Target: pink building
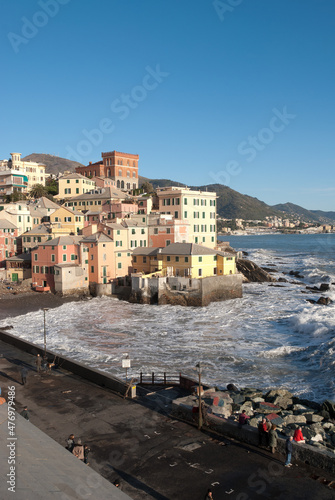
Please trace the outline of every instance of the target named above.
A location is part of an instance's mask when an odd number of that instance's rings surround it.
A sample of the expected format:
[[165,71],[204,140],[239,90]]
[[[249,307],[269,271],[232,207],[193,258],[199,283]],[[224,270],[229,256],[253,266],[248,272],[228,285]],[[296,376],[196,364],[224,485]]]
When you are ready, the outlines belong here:
[[0,219],[0,267],[4,268],[6,263],[5,264],[6,259],[15,255],[16,253],[16,238],[18,235],[18,230],[16,226],[11,222],[6,219]]
[[83,261],[82,249],[80,245],[81,236],[73,236],[67,235],[58,237],[40,244],[31,251],[32,279],[32,283],[34,288],[40,291],[55,291],[54,270],[54,266],[57,264],[66,264],[64,263],[81,265]]
[[155,217],[151,216],[148,221],[148,247],[165,247],[173,243],[184,243],[189,242],[189,229],[190,225],[188,221],[160,216]]

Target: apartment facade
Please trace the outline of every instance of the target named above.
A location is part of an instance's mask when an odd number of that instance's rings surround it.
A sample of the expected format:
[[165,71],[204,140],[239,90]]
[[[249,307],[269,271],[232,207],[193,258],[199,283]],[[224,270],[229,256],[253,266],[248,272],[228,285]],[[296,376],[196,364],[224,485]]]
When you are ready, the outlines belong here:
[[54,278],[55,270],[54,266],[57,264],[75,264],[80,266],[84,266],[84,258],[80,242],[82,238],[79,236],[73,236],[68,235],[57,237],[39,244],[31,252],[32,278],[32,284],[35,289],[43,291],[48,290],[55,291],[55,283]]
[[41,184],[45,187],[46,175],[45,171],[46,167],[44,164],[34,162],[21,160],[21,153],[11,153],[11,161],[6,160],[0,161],[0,170],[6,170],[10,169],[13,174],[18,175],[22,175],[26,176],[27,180],[27,184],[22,192],[27,192],[36,184]]
[[63,176],[59,178],[58,182],[59,188],[59,194],[54,197],[55,199],[62,200],[72,198],[75,196],[81,195],[91,191],[95,188],[95,182],[91,179],[77,173],[72,173]]
[[76,168],[76,172],[87,177],[105,177],[110,178],[114,181],[117,188],[124,190],[138,189],[138,167],[139,155],[120,152],[114,150],[114,151],[102,153],[102,161],[91,163],[87,166]]
[[0,219],[0,268],[5,268],[6,259],[11,257],[15,255],[16,251],[16,240],[18,233],[17,227],[13,223],[8,220],[4,219]]
[[216,246],[217,237],[216,216],[216,193],[204,191],[194,191],[188,188],[180,188],[172,186],[164,188],[157,189],[157,194],[159,201],[159,212],[163,214],[169,214],[178,219],[189,222],[190,226],[189,234],[190,242],[203,245],[212,248]]

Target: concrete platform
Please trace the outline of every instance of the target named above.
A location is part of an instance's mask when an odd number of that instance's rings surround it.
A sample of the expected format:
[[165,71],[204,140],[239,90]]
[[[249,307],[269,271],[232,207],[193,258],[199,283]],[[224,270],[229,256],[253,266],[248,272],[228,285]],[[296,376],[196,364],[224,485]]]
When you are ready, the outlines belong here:
[[[154,499],[159,500],[172,500],[179,497],[185,500],[203,500],[208,488],[212,487],[214,499],[245,500],[253,499],[300,500],[335,500],[335,490],[325,483],[335,479],[321,470],[293,460],[294,466],[288,469],[283,466],[283,456],[278,454],[272,455],[266,450],[232,440],[213,433],[202,431],[187,423],[169,418],[170,401],[176,397],[176,389],[162,389],[155,391],[155,387],[141,390],[138,400],[126,400],[109,390],[97,386],[61,369],[56,370],[50,375],[36,373],[33,356],[0,342],[0,352],[4,355],[0,362],[0,382],[4,396],[8,385],[15,385],[17,410],[20,412],[26,403],[30,411],[31,423],[50,437],[50,449],[60,449],[57,462],[73,459],[64,448],[69,434],[73,433],[92,448],[88,466],[75,462],[76,471],[69,470],[65,483],[66,470],[62,469],[62,477],[65,484],[77,486],[76,479],[82,471],[88,476],[94,470],[111,483],[118,477],[121,481],[122,491],[134,500]],[[34,476],[42,493],[44,484],[50,474],[50,483],[54,482],[53,471],[43,466],[45,461],[36,458]],[[23,363],[29,369],[26,386],[19,385],[19,370]],[[6,469],[0,467],[3,481]],[[17,500],[29,498],[16,495]],[[104,498],[114,498],[108,494]],[[46,500],[53,497],[43,496]]]
[[[0,468],[1,472],[0,493],[1,500],[17,498],[21,500],[44,500],[49,499],[61,500],[84,499],[104,500],[108,498],[118,500],[130,500],[129,496],[120,491],[103,477],[90,468],[31,423],[16,413],[14,421],[8,419],[8,405],[3,403],[0,407]],[[15,431],[10,430],[13,422]],[[7,423],[10,422],[10,429]]]

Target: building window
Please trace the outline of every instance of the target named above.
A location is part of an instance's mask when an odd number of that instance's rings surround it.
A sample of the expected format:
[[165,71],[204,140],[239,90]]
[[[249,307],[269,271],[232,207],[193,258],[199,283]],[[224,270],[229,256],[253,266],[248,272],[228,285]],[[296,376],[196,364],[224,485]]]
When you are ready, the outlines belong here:
[[122,268],[122,264],[120,261],[118,264],[118,269],[121,269]]
[[136,263],[137,261],[137,257],[135,256],[133,256],[133,262]]
[[94,273],[94,266],[91,266],[91,272]]
[[141,230],[141,234],[145,234],[145,230],[143,227]]
[[158,233],[158,228],[154,228],[154,234],[157,235]]
[[184,205],[187,205],[187,198],[184,198]]
[[143,256],[143,263],[146,263],[147,261],[146,256]]
[[36,252],[34,255],[34,260],[37,261],[38,260],[38,256]]
[[184,259],[186,264],[187,263],[189,262],[189,257],[187,256],[186,255]]
[[66,262],[67,258],[66,254],[63,254],[63,262]]
[[187,211],[184,211],[184,218],[187,219]]
[[167,256],[167,262],[170,262],[171,261],[171,257],[169,256]]
[[55,262],[55,254],[52,254],[51,257],[51,261],[54,262]]
[[170,234],[171,233],[171,229],[169,228],[167,228],[166,231],[167,234]]
[[202,256],[199,256],[198,258],[198,262],[202,262]]
[[202,269],[198,269],[198,276],[201,277],[202,275]]
[[169,246],[171,244],[171,240],[166,240],[166,246]]
[[176,256],[175,259],[176,262],[179,262],[179,256]]

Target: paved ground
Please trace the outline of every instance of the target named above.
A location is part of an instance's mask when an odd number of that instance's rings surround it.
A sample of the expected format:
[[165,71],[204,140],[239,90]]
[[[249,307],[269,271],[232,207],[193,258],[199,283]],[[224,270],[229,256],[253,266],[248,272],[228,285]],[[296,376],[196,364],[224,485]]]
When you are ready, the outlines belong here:
[[[135,500],[147,499],[168,500],[179,498],[186,500],[202,500],[208,487],[212,487],[214,499],[242,500],[257,499],[295,500],[300,499],[326,500],[335,499],[335,489],[321,483],[323,477],[328,482],[335,479],[328,473],[300,464],[289,469],[283,467],[283,457],[273,456],[266,451],[232,441],[210,433],[201,432],[188,424],[168,418],[169,400],[175,396],[174,389],[163,390],[156,394],[142,395],[137,401],[127,400],[65,371],[57,370],[51,375],[38,375],[35,370],[33,357],[0,342],[0,350],[3,354],[0,364],[0,383],[5,394],[7,385],[13,383],[16,387],[16,399],[18,411],[27,403],[31,414],[31,422],[64,447],[65,439],[72,432],[91,447],[90,467],[111,482],[120,477],[123,491]],[[18,370],[23,363],[29,368],[27,386],[19,385]]]

